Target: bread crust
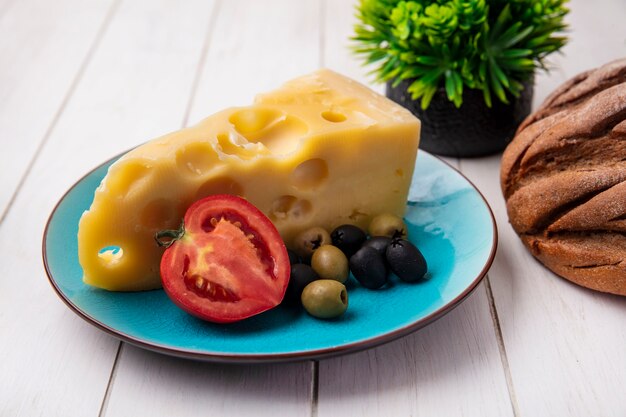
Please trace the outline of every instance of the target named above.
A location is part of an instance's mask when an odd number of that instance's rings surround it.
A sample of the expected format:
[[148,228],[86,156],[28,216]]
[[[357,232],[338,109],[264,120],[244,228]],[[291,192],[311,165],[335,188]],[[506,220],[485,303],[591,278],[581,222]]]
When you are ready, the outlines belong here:
[[503,154],[500,174],[502,191],[505,198],[510,223],[534,256],[555,273],[573,282],[592,289],[626,296],[626,57],[575,76],[554,91],[537,110],[521,124],[514,138]]

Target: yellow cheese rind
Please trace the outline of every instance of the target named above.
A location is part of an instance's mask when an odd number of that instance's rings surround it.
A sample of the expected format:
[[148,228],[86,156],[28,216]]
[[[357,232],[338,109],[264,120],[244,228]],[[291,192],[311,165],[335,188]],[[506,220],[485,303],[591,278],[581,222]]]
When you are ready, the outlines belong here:
[[[257,96],[253,106],[228,109],[210,116],[195,126],[163,136],[132,150],[112,165],[95,194],[93,203],[80,220],[78,237],[80,261],[87,284],[111,290],[126,291],[160,288],[159,266],[162,250],[154,241],[155,231],[178,228],[187,206],[204,196],[223,193],[241,195],[255,205],[273,221],[286,243],[290,245],[297,233],[309,227],[321,226],[331,230],[338,225],[349,223],[365,228],[373,216],[385,212],[403,215],[418,147],[420,123],[410,112],[356,82],[328,70],[321,71],[293,80],[273,92]],[[121,247],[121,255],[98,254],[106,247]]]

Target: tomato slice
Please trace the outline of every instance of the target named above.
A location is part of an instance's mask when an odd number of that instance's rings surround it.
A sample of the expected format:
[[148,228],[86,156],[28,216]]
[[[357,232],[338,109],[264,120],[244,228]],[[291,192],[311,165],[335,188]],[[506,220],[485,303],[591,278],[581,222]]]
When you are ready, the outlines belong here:
[[226,323],[242,320],[277,306],[282,301],[289,281],[290,265],[287,251],[284,242],[272,222],[257,208],[242,198],[230,195],[212,195],[196,202],[187,211],[184,218],[184,231],[166,250],[161,260],[160,269],[163,286],[168,296],[182,309],[202,319],[219,323]]

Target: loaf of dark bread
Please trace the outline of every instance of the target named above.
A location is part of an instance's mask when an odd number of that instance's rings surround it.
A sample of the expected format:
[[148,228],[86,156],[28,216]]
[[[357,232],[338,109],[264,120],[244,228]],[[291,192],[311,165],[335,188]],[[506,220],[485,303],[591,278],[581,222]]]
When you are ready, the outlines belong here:
[[533,255],[553,272],[582,286],[605,292],[626,295],[626,59],[622,59],[581,74],[566,82],[548,97],[543,104],[520,125],[515,137],[504,152],[501,165],[501,183],[510,223]]

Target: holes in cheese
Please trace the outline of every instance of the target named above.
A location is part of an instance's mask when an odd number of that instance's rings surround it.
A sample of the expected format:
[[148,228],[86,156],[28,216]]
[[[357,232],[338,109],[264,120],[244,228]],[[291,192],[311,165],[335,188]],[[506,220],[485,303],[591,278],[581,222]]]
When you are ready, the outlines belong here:
[[347,120],[347,118],[345,114],[334,111],[329,110],[321,113],[322,118],[330,122],[337,123],[343,122]]
[[309,129],[307,124],[300,120],[292,116],[288,116],[270,127],[263,132],[261,137],[257,138],[257,141],[263,143],[274,155],[284,155],[294,152],[300,144],[299,141],[293,139],[306,135]]
[[356,223],[358,223],[367,218],[371,215],[357,208],[354,208],[348,217],[351,220]]
[[247,108],[233,113],[229,118],[230,122],[238,132],[244,136],[251,135],[264,129],[274,124],[278,121],[284,119],[284,114],[280,111],[264,108]]
[[221,177],[214,177],[202,184],[198,189],[195,196],[195,201],[199,200],[210,195],[221,194],[227,194],[240,196],[244,196],[244,189],[242,185],[228,176],[223,176]]
[[303,121],[298,118],[276,110],[260,107],[262,108],[250,108],[237,111],[228,118],[230,122],[238,133],[251,143],[261,143],[273,154],[281,155],[290,153],[297,149],[299,142],[292,139],[298,137],[305,135],[309,129],[308,125]]
[[311,213],[313,208],[311,202],[305,199],[299,199],[292,195],[282,195],[273,201],[269,216],[272,221],[282,221],[290,219],[299,219],[301,220]]
[[294,204],[297,200],[296,196],[290,195],[283,195],[274,200],[269,214],[270,219],[274,220],[278,220],[285,219],[289,211]]
[[136,189],[138,188],[147,181],[150,173],[150,167],[140,162],[134,161],[115,169],[115,175],[113,175],[111,181],[107,181],[105,187],[107,192],[117,196],[126,196],[132,189]]
[[289,212],[289,214],[294,220],[299,220],[308,216],[312,211],[313,207],[311,202],[305,199],[302,199],[297,201]]
[[313,158],[300,163],[292,172],[290,178],[293,185],[300,190],[307,190],[321,186],[328,177],[329,172],[328,169],[328,164],[323,159],[317,158]]
[[239,158],[244,160],[248,160],[255,157],[259,154],[259,150],[251,148],[245,146],[246,142],[241,144],[237,142],[237,139],[241,139],[245,141],[245,139],[239,136],[231,135],[226,133],[217,135],[217,139],[220,151],[225,154],[235,156]]
[[195,143],[191,143],[178,150],[176,154],[176,163],[180,171],[188,175],[201,176],[208,172],[211,168],[215,166],[218,161],[218,157],[210,143],[202,142],[197,142]]
[[98,253],[98,257],[104,266],[111,267],[115,266],[119,264],[123,256],[124,252],[122,248],[118,246],[114,245],[110,245],[102,248]]

